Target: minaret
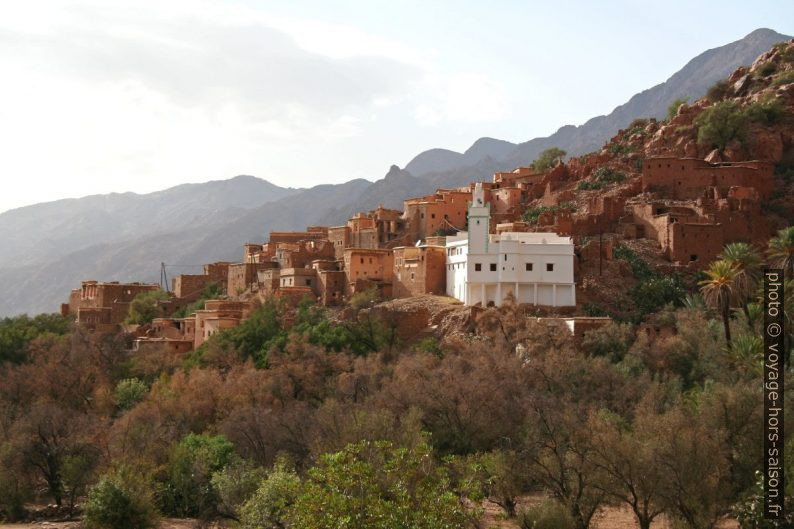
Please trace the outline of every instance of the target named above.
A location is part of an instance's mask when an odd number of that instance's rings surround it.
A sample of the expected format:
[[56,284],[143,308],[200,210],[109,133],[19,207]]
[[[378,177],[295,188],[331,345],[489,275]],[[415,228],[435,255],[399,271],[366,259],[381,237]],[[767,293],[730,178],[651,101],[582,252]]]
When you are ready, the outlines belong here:
[[478,182],[475,185],[471,203],[468,210],[468,231],[469,242],[468,254],[485,254],[488,250],[488,245],[490,221],[490,204],[486,204],[482,183]]

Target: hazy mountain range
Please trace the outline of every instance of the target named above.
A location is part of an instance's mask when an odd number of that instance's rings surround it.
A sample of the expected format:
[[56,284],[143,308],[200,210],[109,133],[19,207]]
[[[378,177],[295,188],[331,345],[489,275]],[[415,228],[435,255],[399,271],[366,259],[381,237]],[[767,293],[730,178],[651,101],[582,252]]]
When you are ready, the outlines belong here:
[[430,193],[438,187],[462,186],[474,180],[489,179],[493,172],[531,163],[543,149],[556,145],[573,156],[598,149],[619,130],[638,117],[663,117],[670,102],[681,97],[694,100],[704,95],[709,86],[726,77],[739,66],[748,65],[776,43],[791,38],[768,29],[758,29],[742,39],[698,55],[665,82],[641,92],[605,116],[594,117],[580,126],[565,125],[552,135],[517,144],[493,138],[481,138],[463,153],[437,148],[421,152],[402,169],[393,165],[384,178],[373,182],[361,179],[304,189],[283,188],[251,176],[240,176],[227,180],[182,185],[150,194],[118,193],[47,202],[0,213],[0,316],[55,311],[82,279],[157,281],[161,262],[166,262],[170,274],[197,272],[199,264],[219,260],[240,260],[244,242],[264,242],[269,231],[301,229],[308,225],[340,225],[354,212],[372,209],[380,204],[401,210],[403,198]]

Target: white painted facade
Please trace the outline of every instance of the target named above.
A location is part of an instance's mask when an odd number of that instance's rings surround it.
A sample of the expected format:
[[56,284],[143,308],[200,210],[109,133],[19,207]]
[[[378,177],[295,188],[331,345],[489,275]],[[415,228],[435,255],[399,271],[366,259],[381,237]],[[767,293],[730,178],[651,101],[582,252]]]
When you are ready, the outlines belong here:
[[485,203],[483,187],[478,183],[475,188],[468,213],[468,232],[460,232],[455,236],[447,237],[446,250],[446,294],[462,301],[467,305],[481,303],[483,307],[491,303],[499,307],[510,293],[518,303],[549,306],[575,306],[574,259],[574,246],[571,237],[561,237],[554,233],[535,233],[509,232],[498,234],[490,234],[490,206]]

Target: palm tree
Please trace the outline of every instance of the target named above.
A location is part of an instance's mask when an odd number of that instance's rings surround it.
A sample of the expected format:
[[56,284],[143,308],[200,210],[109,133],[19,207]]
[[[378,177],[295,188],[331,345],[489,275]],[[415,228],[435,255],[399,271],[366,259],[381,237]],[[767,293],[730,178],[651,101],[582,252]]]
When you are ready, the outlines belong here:
[[701,292],[706,303],[718,310],[722,316],[727,346],[730,351],[732,346],[731,342],[730,327],[730,311],[731,305],[735,298],[735,282],[737,274],[736,268],[731,264],[722,260],[718,260],[713,262],[704,272],[708,279],[700,281]]
[[737,270],[735,281],[735,293],[740,302],[749,326],[752,320],[748,308],[748,302],[756,291],[761,272],[761,268],[763,261],[761,254],[750,244],[743,242],[737,242],[726,245],[719,258],[733,266]]
[[777,236],[770,239],[768,253],[772,264],[780,268],[784,269],[784,273],[790,278],[794,278],[794,226],[779,230]]

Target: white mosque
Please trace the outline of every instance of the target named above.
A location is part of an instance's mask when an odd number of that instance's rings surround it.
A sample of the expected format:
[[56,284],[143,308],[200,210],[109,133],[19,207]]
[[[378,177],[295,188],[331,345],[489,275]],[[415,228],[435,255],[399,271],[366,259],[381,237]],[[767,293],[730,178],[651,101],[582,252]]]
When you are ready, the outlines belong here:
[[513,232],[490,234],[490,205],[485,203],[483,186],[479,182],[475,187],[473,198],[468,210],[468,231],[446,238],[446,294],[462,301],[468,306],[480,303],[484,306],[492,303],[499,307],[510,293],[518,303],[559,307],[575,305],[574,262],[574,246],[571,238],[559,236],[554,233],[535,233]]

